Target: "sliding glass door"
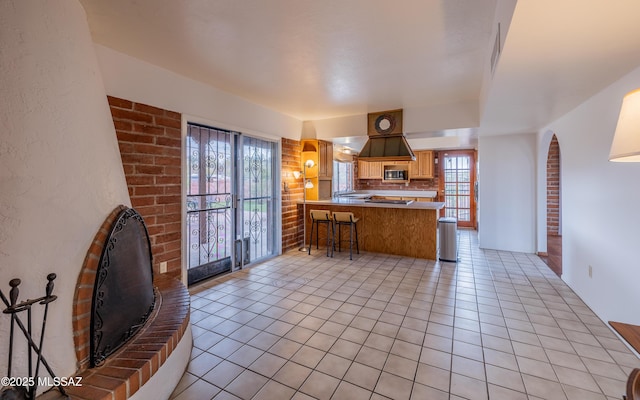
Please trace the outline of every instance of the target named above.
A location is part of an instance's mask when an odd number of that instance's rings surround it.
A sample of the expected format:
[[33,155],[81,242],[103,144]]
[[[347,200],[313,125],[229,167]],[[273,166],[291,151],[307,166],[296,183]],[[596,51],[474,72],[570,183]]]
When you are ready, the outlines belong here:
[[189,284],[242,267],[250,262],[274,255],[277,250],[275,245],[276,197],[275,185],[277,152],[276,143],[243,135],[239,133],[189,123],[187,135],[187,164],[188,174],[186,231],[188,280]]
[[238,230],[242,232],[243,241],[242,246],[244,250],[248,247],[250,260],[258,259],[275,254],[275,225],[276,212],[274,208],[276,204],[275,191],[276,161],[274,157],[277,152],[276,143],[246,136],[242,136],[242,173],[240,189],[240,202],[239,225]]

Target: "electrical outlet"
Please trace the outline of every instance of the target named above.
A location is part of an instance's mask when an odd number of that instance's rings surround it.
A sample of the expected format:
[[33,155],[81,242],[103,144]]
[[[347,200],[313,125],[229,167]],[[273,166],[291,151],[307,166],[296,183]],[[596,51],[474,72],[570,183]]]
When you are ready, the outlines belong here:
[[588,268],[588,272],[589,278],[592,278],[593,269],[591,265],[589,265]]
[[164,261],[160,263],[160,273],[162,274],[167,272],[167,263],[168,262]]

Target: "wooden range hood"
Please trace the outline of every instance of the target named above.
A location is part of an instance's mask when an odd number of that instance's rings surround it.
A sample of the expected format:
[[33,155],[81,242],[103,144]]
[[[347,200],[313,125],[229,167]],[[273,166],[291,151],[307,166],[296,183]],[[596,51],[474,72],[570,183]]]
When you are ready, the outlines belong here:
[[368,128],[367,133],[369,138],[360,152],[358,158],[363,161],[415,161],[416,157],[409,145],[402,131],[402,109],[393,110],[368,114]]

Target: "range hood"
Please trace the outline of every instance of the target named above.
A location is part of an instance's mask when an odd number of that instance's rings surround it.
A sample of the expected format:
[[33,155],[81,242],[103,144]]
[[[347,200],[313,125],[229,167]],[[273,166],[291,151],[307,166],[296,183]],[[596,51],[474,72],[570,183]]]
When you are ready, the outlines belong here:
[[414,161],[416,158],[407,141],[402,132],[402,109],[373,113],[368,113],[368,134],[369,138],[360,152],[357,159],[365,161]]

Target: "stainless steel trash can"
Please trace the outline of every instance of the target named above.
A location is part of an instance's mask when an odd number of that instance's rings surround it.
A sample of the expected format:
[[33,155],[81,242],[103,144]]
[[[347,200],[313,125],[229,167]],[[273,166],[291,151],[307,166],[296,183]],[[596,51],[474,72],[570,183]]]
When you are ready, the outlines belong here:
[[457,262],[457,222],[456,218],[450,217],[443,217],[439,219],[440,254],[439,259],[443,261]]

